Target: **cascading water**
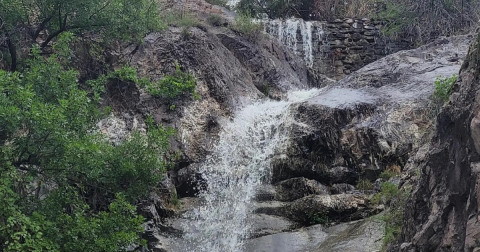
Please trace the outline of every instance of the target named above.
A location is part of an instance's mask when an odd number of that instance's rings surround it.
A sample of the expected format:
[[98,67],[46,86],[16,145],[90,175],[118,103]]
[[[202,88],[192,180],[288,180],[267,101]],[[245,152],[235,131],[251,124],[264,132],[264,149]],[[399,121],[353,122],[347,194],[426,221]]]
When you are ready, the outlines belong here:
[[198,196],[204,201],[201,206],[185,214],[185,218],[189,220],[183,224],[186,232],[183,238],[187,245],[180,251],[222,252],[238,252],[243,251],[243,244],[250,231],[247,219],[251,213],[250,208],[257,186],[269,181],[270,160],[273,155],[281,151],[285,147],[289,137],[290,127],[295,123],[288,112],[288,107],[293,103],[301,101],[318,94],[319,90],[314,89],[307,91],[297,91],[291,92],[286,100],[280,101],[266,101],[253,104],[244,108],[236,114],[233,120],[224,125],[223,129],[219,136],[219,141],[215,148],[200,169],[207,186]]
[[[315,33],[318,37],[318,41],[322,41],[323,31],[320,26],[314,26],[314,23],[309,21],[305,21],[301,19],[291,18],[293,19],[279,20],[281,19],[273,20],[262,20],[261,22],[264,24],[265,32],[273,36],[280,42],[292,50],[296,54],[302,53],[307,66],[312,67],[314,62],[313,51],[314,46],[313,43]],[[299,33],[301,36],[297,37]]]

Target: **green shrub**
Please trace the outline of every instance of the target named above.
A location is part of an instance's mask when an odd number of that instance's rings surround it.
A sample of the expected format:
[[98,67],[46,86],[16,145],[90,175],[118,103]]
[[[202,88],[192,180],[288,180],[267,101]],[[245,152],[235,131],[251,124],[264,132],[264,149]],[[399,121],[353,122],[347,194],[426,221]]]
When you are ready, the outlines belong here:
[[[100,108],[100,95],[104,90],[103,84],[110,78],[138,81],[132,68],[123,68],[87,83],[91,92],[79,88],[77,71],[67,67],[66,51],[43,58],[38,47],[34,47],[26,68],[21,72],[7,72],[0,70],[0,156],[0,225],[0,251],[71,251],[114,252],[125,250],[130,244],[144,244],[141,238],[143,218],[136,213],[136,208],[133,204],[145,197],[159,182],[165,170],[171,165],[167,157],[169,153],[169,138],[175,133],[174,129],[157,126],[150,117],[146,121],[148,128],[146,133],[135,132],[120,144],[114,146],[102,135],[97,133],[97,124],[106,114]],[[41,195],[32,192],[48,189],[48,193]],[[60,45],[56,49],[66,49]]]
[[435,90],[433,95],[434,99],[435,99],[443,103],[444,103],[449,100],[448,99],[450,95],[453,90],[454,85],[457,80],[457,75],[455,74],[450,77],[440,78],[442,77],[437,77],[437,78],[434,83],[435,83]]
[[179,201],[177,193],[174,191],[173,190],[170,194],[170,196],[169,203],[176,207],[177,206],[179,205]]
[[256,37],[262,30],[262,24],[256,22],[252,19],[251,15],[247,13],[248,14],[240,14],[235,18],[235,22],[232,28],[233,29],[250,37]]
[[392,170],[386,170],[382,172],[379,177],[386,181],[388,181],[390,178],[398,176],[400,173],[396,171]]
[[176,72],[172,75],[168,75],[156,82],[144,82],[140,85],[145,88],[146,88],[147,92],[154,96],[159,97],[170,99],[170,100],[178,97],[182,95],[191,94],[198,99],[198,94],[195,93],[196,82],[197,82],[196,78],[190,73],[181,71],[180,66],[176,63]]
[[406,26],[413,22],[414,20],[412,13],[408,12],[405,6],[403,5],[390,2],[385,2],[384,8],[377,13],[377,18],[381,20],[385,20],[385,24],[383,26],[381,31],[385,36],[390,37],[394,37],[398,35],[402,30]]

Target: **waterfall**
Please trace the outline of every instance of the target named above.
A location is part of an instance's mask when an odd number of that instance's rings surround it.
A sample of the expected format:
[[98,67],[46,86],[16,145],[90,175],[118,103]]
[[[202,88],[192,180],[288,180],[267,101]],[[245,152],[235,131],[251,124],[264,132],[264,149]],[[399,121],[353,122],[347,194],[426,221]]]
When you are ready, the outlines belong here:
[[249,105],[236,113],[232,120],[225,124],[219,136],[219,140],[212,152],[201,167],[200,171],[207,186],[200,192],[199,196],[203,201],[202,205],[185,214],[186,221],[183,225],[186,232],[183,237],[187,245],[178,251],[215,252],[242,252],[245,238],[249,235],[250,228],[247,221],[251,214],[250,208],[257,186],[269,182],[270,158],[286,147],[291,126],[295,123],[288,111],[289,106],[293,103],[304,100],[318,94],[319,90],[314,89],[307,91],[298,91],[290,92],[286,100],[278,101],[270,100]]
[[265,28],[265,32],[273,36],[280,42],[292,50],[293,53],[302,55],[308,67],[313,67],[314,59],[313,52],[314,54],[314,33],[316,33],[318,37],[318,41],[322,41],[322,37],[324,33],[320,26],[314,26],[314,22],[306,21],[302,19],[293,18],[289,19],[283,20],[278,19],[274,20],[261,20]]

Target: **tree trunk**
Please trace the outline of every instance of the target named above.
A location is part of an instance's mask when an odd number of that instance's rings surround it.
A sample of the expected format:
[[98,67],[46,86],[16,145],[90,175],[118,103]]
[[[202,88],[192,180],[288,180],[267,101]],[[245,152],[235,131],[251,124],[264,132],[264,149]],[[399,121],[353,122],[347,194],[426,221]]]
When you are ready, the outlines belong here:
[[15,72],[17,67],[17,54],[15,45],[13,43],[10,38],[7,38],[7,45],[10,53],[11,59],[11,63],[10,70],[11,72]]

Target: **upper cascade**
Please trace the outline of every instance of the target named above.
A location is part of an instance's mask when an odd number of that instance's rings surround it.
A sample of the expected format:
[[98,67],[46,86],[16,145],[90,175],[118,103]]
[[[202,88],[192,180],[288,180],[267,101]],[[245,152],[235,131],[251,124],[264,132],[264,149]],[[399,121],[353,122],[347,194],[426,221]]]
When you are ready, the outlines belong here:
[[308,67],[313,67],[314,60],[313,49],[313,36],[318,37],[318,41],[322,41],[324,33],[322,26],[314,25],[313,22],[297,18],[292,18],[283,20],[281,19],[270,20],[266,19],[261,21],[264,25],[264,31],[277,39],[283,44],[293,51],[295,54],[302,55],[304,60]]

